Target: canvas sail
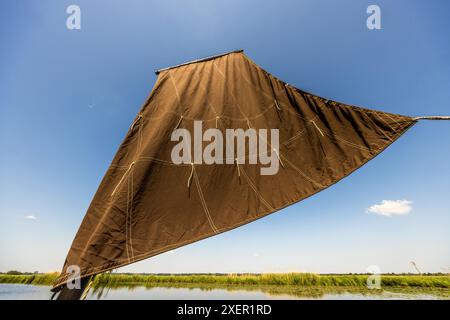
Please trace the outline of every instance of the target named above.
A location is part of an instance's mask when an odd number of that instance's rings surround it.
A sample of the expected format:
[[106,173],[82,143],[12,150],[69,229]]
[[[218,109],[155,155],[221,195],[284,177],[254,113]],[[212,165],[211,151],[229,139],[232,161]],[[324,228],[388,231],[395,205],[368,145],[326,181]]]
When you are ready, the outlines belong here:
[[[306,198],[328,187],[356,170],[381,152],[416,123],[416,118],[361,108],[325,99],[298,89],[276,78],[251,61],[242,51],[238,51],[161,70],[151,93],[133,122],[104,177],[90,205],[72,244],[60,276],[54,285],[55,291],[66,283],[69,277],[68,266],[80,266],[82,278],[117,268],[191,243],[229,230],[253,221]],[[276,174],[263,176],[260,170],[262,165],[236,162],[218,164],[196,163],[173,163],[171,153],[177,143],[171,140],[172,131],[180,127],[194,133],[194,121],[203,121],[203,131],[213,127],[223,132],[227,129],[279,129],[279,145],[277,156],[280,166]]]

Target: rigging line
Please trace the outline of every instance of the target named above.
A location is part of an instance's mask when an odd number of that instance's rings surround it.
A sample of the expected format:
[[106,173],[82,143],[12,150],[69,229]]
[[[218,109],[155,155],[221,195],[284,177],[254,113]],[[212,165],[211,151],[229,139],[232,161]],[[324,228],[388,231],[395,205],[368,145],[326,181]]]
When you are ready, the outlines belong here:
[[[272,109],[273,105],[273,103],[270,105],[265,109],[259,113],[247,117],[241,118],[228,116],[224,114],[223,114],[219,117],[225,118],[230,120],[241,121],[248,119],[256,119],[268,112]],[[167,114],[172,114],[177,115],[177,116],[181,114],[176,112],[170,111],[165,111],[160,114],[161,115],[148,117],[146,118],[152,121],[154,120],[158,120],[162,118]],[[214,121],[216,117],[207,118],[203,119],[199,118],[195,118],[187,116],[183,116],[184,119],[194,121],[198,120],[202,120],[203,122]],[[295,113],[296,112],[291,111],[291,113]],[[299,118],[301,116],[297,114]],[[212,107],[211,103],[210,106]]]
[[[258,118],[267,112],[269,112],[273,106],[274,106],[275,102],[271,104],[267,107],[267,108],[261,111],[261,112],[254,115],[247,116],[243,118],[231,117],[226,115],[222,115],[221,117],[226,118],[230,120],[240,121],[248,119],[256,119]],[[150,120],[157,120],[162,118],[167,114],[181,115],[179,113],[171,111],[166,111],[161,114],[162,115],[156,116],[146,117]],[[302,116],[296,112],[291,110],[287,109],[289,112],[299,117],[300,118],[305,119],[307,119]],[[214,116],[213,118],[200,119],[205,122],[215,120]],[[186,116],[183,116],[183,119],[192,120],[196,120],[198,119]],[[280,106],[281,103],[276,102],[279,108],[279,110],[282,110]],[[209,103],[208,104],[215,110],[213,111],[217,114],[213,105]]]
[[[324,186],[311,178],[303,172],[292,163],[285,157],[279,154],[276,155],[279,157],[281,163],[281,158],[282,158],[296,171],[306,179],[312,183],[320,187],[320,188],[324,188]],[[268,145],[272,148],[272,145],[266,140],[265,140]],[[246,178],[248,178],[244,170],[243,172],[244,176],[246,176]],[[283,167],[284,169],[284,166]]]
[[191,170],[189,178],[188,177],[187,187],[190,188],[191,181],[194,171],[194,163],[191,163]]
[[239,178],[240,176],[240,170],[239,165],[238,158],[235,158],[237,168],[238,174]]
[[[268,80],[272,88],[273,94],[273,96],[270,95],[258,88],[249,80],[244,76],[241,77],[251,86],[256,90],[260,92],[263,95],[271,99],[275,97],[274,101],[275,105],[279,111],[283,110],[279,107],[277,99],[276,100],[277,93],[284,93],[284,91],[282,90],[277,92],[273,87],[271,80],[270,82],[270,77],[272,77],[277,81],[283,83],[285,87],[289,87],[290,85],[275,77],[274,76],[263,69],[253,61],[253,60],[246,56],[247,60],[251,62],[256,68],[256,69],[260,70],[268,76],[269,78]],[[306,118],[302,116],[297,112],[293,111],[288,107],[285,110],[305,120],[307,120]],[[317,98],[324,99],[322,97],[311,95],[313,94],[307,94],[315,98]],[[298,91],[299,91],[299,89],[295,87],[291,87],[293,88]],[[304,91],[300,90],[301,92],[305,93]],[[328,100],[325,99],[327,102]]]
[[[376,113],[372,113],[377,117],[383,122],[396,134],[397,134],[397,132],[391,125],[388,121],[385,121],[387,120],[380,115],[383,113],[379,113],[375,112]],[[389,136],[384,133],[384,131],[382,131],[385,136],[391,141],[393,141]]]
[[[350,146],[359,148],[366,151],[370,151],[371,149],[363,145],[356,144],[352,142],[346,140],[342,138],[332,131],[326,128],[321,129],[319,128],[322,135],[325,136],[325,134],[334,140],[338,140]],[[149,157],[141,156],[135,161],[154,161],[160,163],[169,165],[186,166],[190,165],[190,163],[182,164],[174,164],[173,162],[162,159],[160,159],[153,157]],[[286,145],[299,138],[306,132],[307,128],[306,127],[301,130],[296,132],[292,137],[282,142],[281,141],[281,145]],[[218,158],[218,160],[225,162],[229,160],[237,160],[233,157],[224,157],[222,158]],[[309,120],[306,126],[310,125],[314,123],[317,129],[317,125],[314,120],[319,117],[317,115],[311,120]],[[251,153],[243,155],[244,159],[248,156],[256,155],[257,156],[264,153],[260,153],[250,154]],[[127,168],[127,166],[120,166],[120,168]],[[267,141],[266,141],[269,145],[271,144]],[[399,128],[395,129],[399,131]]]
[[420,116],[418,117],[414,117],[413,120],[450,120],[450,116]]
[[354,147],[364,151],[372,151],[371,148],[369,148],[365,146],[353,143],[342,138],[330,131],[332,133],[328,133],[326,130],[325,133],[327,136],[336,141],[337,140],[341,141],[343,143],[352,147]]
[[127,170],[125,172],[112,192],[111,195],[112,196],[114,195],[118,188],[122,183],[125,177],[133,166],[134,166],[135,162],[134,160],[129,166]]
[[322,131],[318,126],[314,120],[310,120],[313,124],[315,127],[319,132],[323,137],[324,135]]
[[[250,81],[244,76],[241,77],[251,86],[256,90],[260,92],[263,95],[271,99],[275,97],[274,102],[275,106],[279,112],[283,110],[279,107],[277,99],[276,100],[277,93],[273,87],[272,83],[269,78],[268,80],[269,82],[273,92],[273,96],[270,95],[258,88]],[[247,56],[247,58],[258,70],[262,70],[263,72],[269,74],[250,59]],[[294,114],[303,119],[306,119],[295,111],[291,111],[289,107],[286,110]],[[282,82],[282,81],[276,78],[277,81]],[[286,82],[285,86],[290,86]],[[282,92],[284,91],[279,91]]]
[[[373,152],[372,148],[365,146],[367,145],[362,145],[354,143],[350,141],[346,140],[327,128],[323,128],[324,131],[327,136],[334,140],[338,140],[347,145],[361,149],[361,150],[366,151]],[[406,121],[402,124],[398,122],[395,122],[400,124],[396,127],[395,132],[397,132],[397,130],[402,131],[404,128],[404,126],[411,122],[407,121]]]
[[397,123],[397,121],[390,116],[394,115],[380,110],[366,109],[368,108],[352,105],[350,105],[343,102],[331,100],[309,93],[297,88],[297,90],[301,92],[303,94],[314,99],[317,99],[325,103],[329,103],[334,105],[338,105],[338,107],[348,109],[348,108],[353,109],[355,109],[361,112],[373,114],[378,114],[376,115],[382,114],[390,118],[395,122]]
[[140,114],[138,116],[134,121],[131,126],[130,130],[133,130],[135,125],[136,125],[136,124],[143,116],[144,115]]
[[[335,133],[325,128],[321,131],[334,140],[338,140],[347,145],[358,148],[365,151],[371,151],[371,149],[363,145],[356,144],[346,140],[342,138]],[[153,161],[158,163],[175,166],[188,166],[192,164],[186,163],[176,164],[170,161],[153,157],[149,157],[141,156],[135,161],[138,162]],[[281,142],[281,145],[286,145],[297,139],[305,133],[306,129],[305,127],[303,130],[297,132],[294,136],[290,138],[285,141]],[[255,154],[248,153],[237,159],[241,160],[244,159],[248,156],[259,156],[265,153],[253,153]],[[237,160],[233,157],[224,157],[216,159],[226,163],[229,160]],[[128,166],[115,166],[113,167],[128,168]],[[308,122],[312,124],[312,121]],[[270,145],[270,143],[266,142]],[[399,128],[396,129],[399,130]]]
[[281,114],[282,110],[279,106],[277,100],[278,99],[274,99],[274,103],[276,110],[276,112],[281,123],[282,119]]
[[[363,111],[363,113],[368,113],[372,114],[386,124],[395,132],[396,132],[394,128],[387,123],[380,115],[383,112],[374,112],[373,110],[370,112],[358,107],[355,107]],[[374,131],[378,132],[380,131],[379,127],[380,127],[372,118],[372,117],[366,115],[366,119],[372,123],[375,127],[377,130]],[[392,139],[386,134],[384,130],[381,129],[381,131],[382,135],[386,137],[388,140],[392,142]]]
[[[284,145],[288,145],[288,144],[302,136],[306,131],[308,126],[312,123],[311,120],[310,121],[305,124],[303,129],[295,132],[293,136],[290,138],[282,142],[280,143]],[[318,118],[318,115],[316,115],[312,120],[314,120]]]
[[176,129],[178,129],[183,119],[183,115],[181,115],[179,120],[175,128]]
[[[372,110],[361,107],[355,106],[350,106],[342,102],[333,101],[308,92],[302,90],[292,86],[288,83],[284,83],[284,87],[291,87],[298,92],[314,99],[318,99],[326,103],[330,102],[339,104],[346,108],[350,107],[361,110],[367,112],[376,114],[377,116],[395,131],[386,120],[379,116],[380,113],[385,115],[396,123],[396,120],[392,118],[390,114],[382,111],[376,110]],[[256,69],[260,70],[269,78],[268,80],[273,91],[276,96],[276,93],[270,80],[270,77],[272,77],[277,81],[283,83],[283,81],[274,76],[262,68],[251,59],[244,54],[246,60],[250,62]],[[420,120],[422,119],[427,120],[450,120],[450,116],[424,116],[420,117],[413,118],[413,120]],[[270,96],[263,91],[258,88],[250,81],[244,76],[242,77],[246,82],[264,95],[270,98]],[[291,112],[302,118],[297,112]],[[277,101],[275,98],[275,102],[277,105]],[[286,110],[291,111],[289,108]]]
[[277,100],[278,99],[274,99],[275,104],[276,108],[280,111],[282,110],[279,106]]
[[[335,133],[331,131],[326,128],[324,128],[319,131],[323,134],[325,134],[331,138],[339,140],[348,145],[355,147],[360,148],[364,150],[370,151],[371,149],[365,146],[353,143],[344,139],[340,137]],[[164,164],[171,165],[176,165],[187,166],[191,163],[183,164],[174,164],[173,162],[162,159],[160,159],[153,157],[148,157],[142,156],[135,161],[153,161]],[[305,127],[304,129],[299,131],[293,136],[280,144],[286,145],[293,141],[297,139],[305,133],[306,129]],[[224,161],[237,159],[233,157],[225,157],[218,159]],[[313,120],[309,120],[309,124],[315,123],[315,119],[319,116],[316,115]],[[244,155],[244,157],[252,155],[259,155],[260,153],[255,154],[248,154]],[[128,168],[128,166],[114,166],[117,167],[124,168]],[[395,129],[399,131],[399,128]],[[317,123],[316,126],[317,128]]]
[[278,152],[275,147],[274,149],[273,147],[273,150],[275,153],[278,159],[279,160],[282,167],[285,168],[283,161],[282,161]]
[[[397,125],[399,125],[399,122],[390,115],[387,113],[384,114]],[[395,129],[394,131],[397,133],[397,132]]]
[[[220,158],[216,158],[216,162],[217,161],[221,164],[233,164],[227,162],[232,160],[234,164],[236,159],[237,159],[245,162],[248,157],[260,157],[263,155],[267,155],[267,151],[260,151],[262,152],[248,153],[247,153],[237,158],[232,155],[227,157]],[[154,162],[166,165],[175,166],[189,166],[192,164],[190,163],[182,163],[178,164],[168,161],[151,157],[141,157],[135,162],[149,162],[154,161]]]

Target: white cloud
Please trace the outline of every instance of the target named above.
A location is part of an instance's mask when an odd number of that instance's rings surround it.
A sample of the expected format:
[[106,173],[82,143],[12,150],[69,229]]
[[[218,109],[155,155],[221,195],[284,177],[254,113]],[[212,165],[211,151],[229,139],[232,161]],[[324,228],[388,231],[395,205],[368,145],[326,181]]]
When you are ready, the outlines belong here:
[[254,258],[255,257],[259,257],[260,256],[259,253],[253,253]]
[[37,217],[33,215],[28,215],[24,217],[25,219],[32,220],[37,220]]
[[377,204],[373,205],[366,209],[366,212],[385,216],[400,215],[405,215],[411,212],[412,208],[412,201],[406,200],[382,200],[381,204]]

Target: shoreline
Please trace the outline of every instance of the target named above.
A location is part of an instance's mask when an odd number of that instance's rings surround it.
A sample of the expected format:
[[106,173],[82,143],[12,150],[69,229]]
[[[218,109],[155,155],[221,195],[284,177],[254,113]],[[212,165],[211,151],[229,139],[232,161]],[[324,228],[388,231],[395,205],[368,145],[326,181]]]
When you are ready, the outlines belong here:
[[[344,287],[367,288],[367,279],[373,275],[365,274],[321,274],[299,273],[261,274],[136,274],[116,273],[112,274],[111,273],[98,275],[94,280],[93,287],[105,287],[162,285],[218,285],[241,286],[289,286],[312,287]],[[380,274],[381,287],[426,288],[431,288],[450,289],[450,276],[439,274],[416,275],[394,274]],[[59,274],[57,273],[51,273],[49,274],[19,274],[15,275],[7,274],[0,274],[0,284],[20,284],[43,285],[53,285]]]

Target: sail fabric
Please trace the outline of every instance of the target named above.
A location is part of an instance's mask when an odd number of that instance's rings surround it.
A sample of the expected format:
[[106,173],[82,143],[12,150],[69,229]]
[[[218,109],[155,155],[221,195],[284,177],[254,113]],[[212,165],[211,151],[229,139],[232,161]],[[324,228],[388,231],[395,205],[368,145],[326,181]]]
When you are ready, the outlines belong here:
[[[130,127],[103,179],[90,205],[72,244],[60,276],[54,284],[55,289],[67,282],[71,273],[67,271],[69,266],[79,266],[83,277],[111,270],[229,230],[263,217],[323,190],[353,172],[384,150],[417,121],[411,117],[356,107],[325,99],[298,89],[276,78],[251,61],[243,52],[233,52],[218,57],[190,63],[161,71],[152,91]],[[180,127],[194,133],[194,121],[203,120],[203,129],[216,128],[222,132],[228,129],[279,129],[279,147],[276,154],[280,165],[276,174],[261,175],[262,164],[240,163],[174,163],[171,156],[174,146],[179,142],[170,140],[174,130]]]

